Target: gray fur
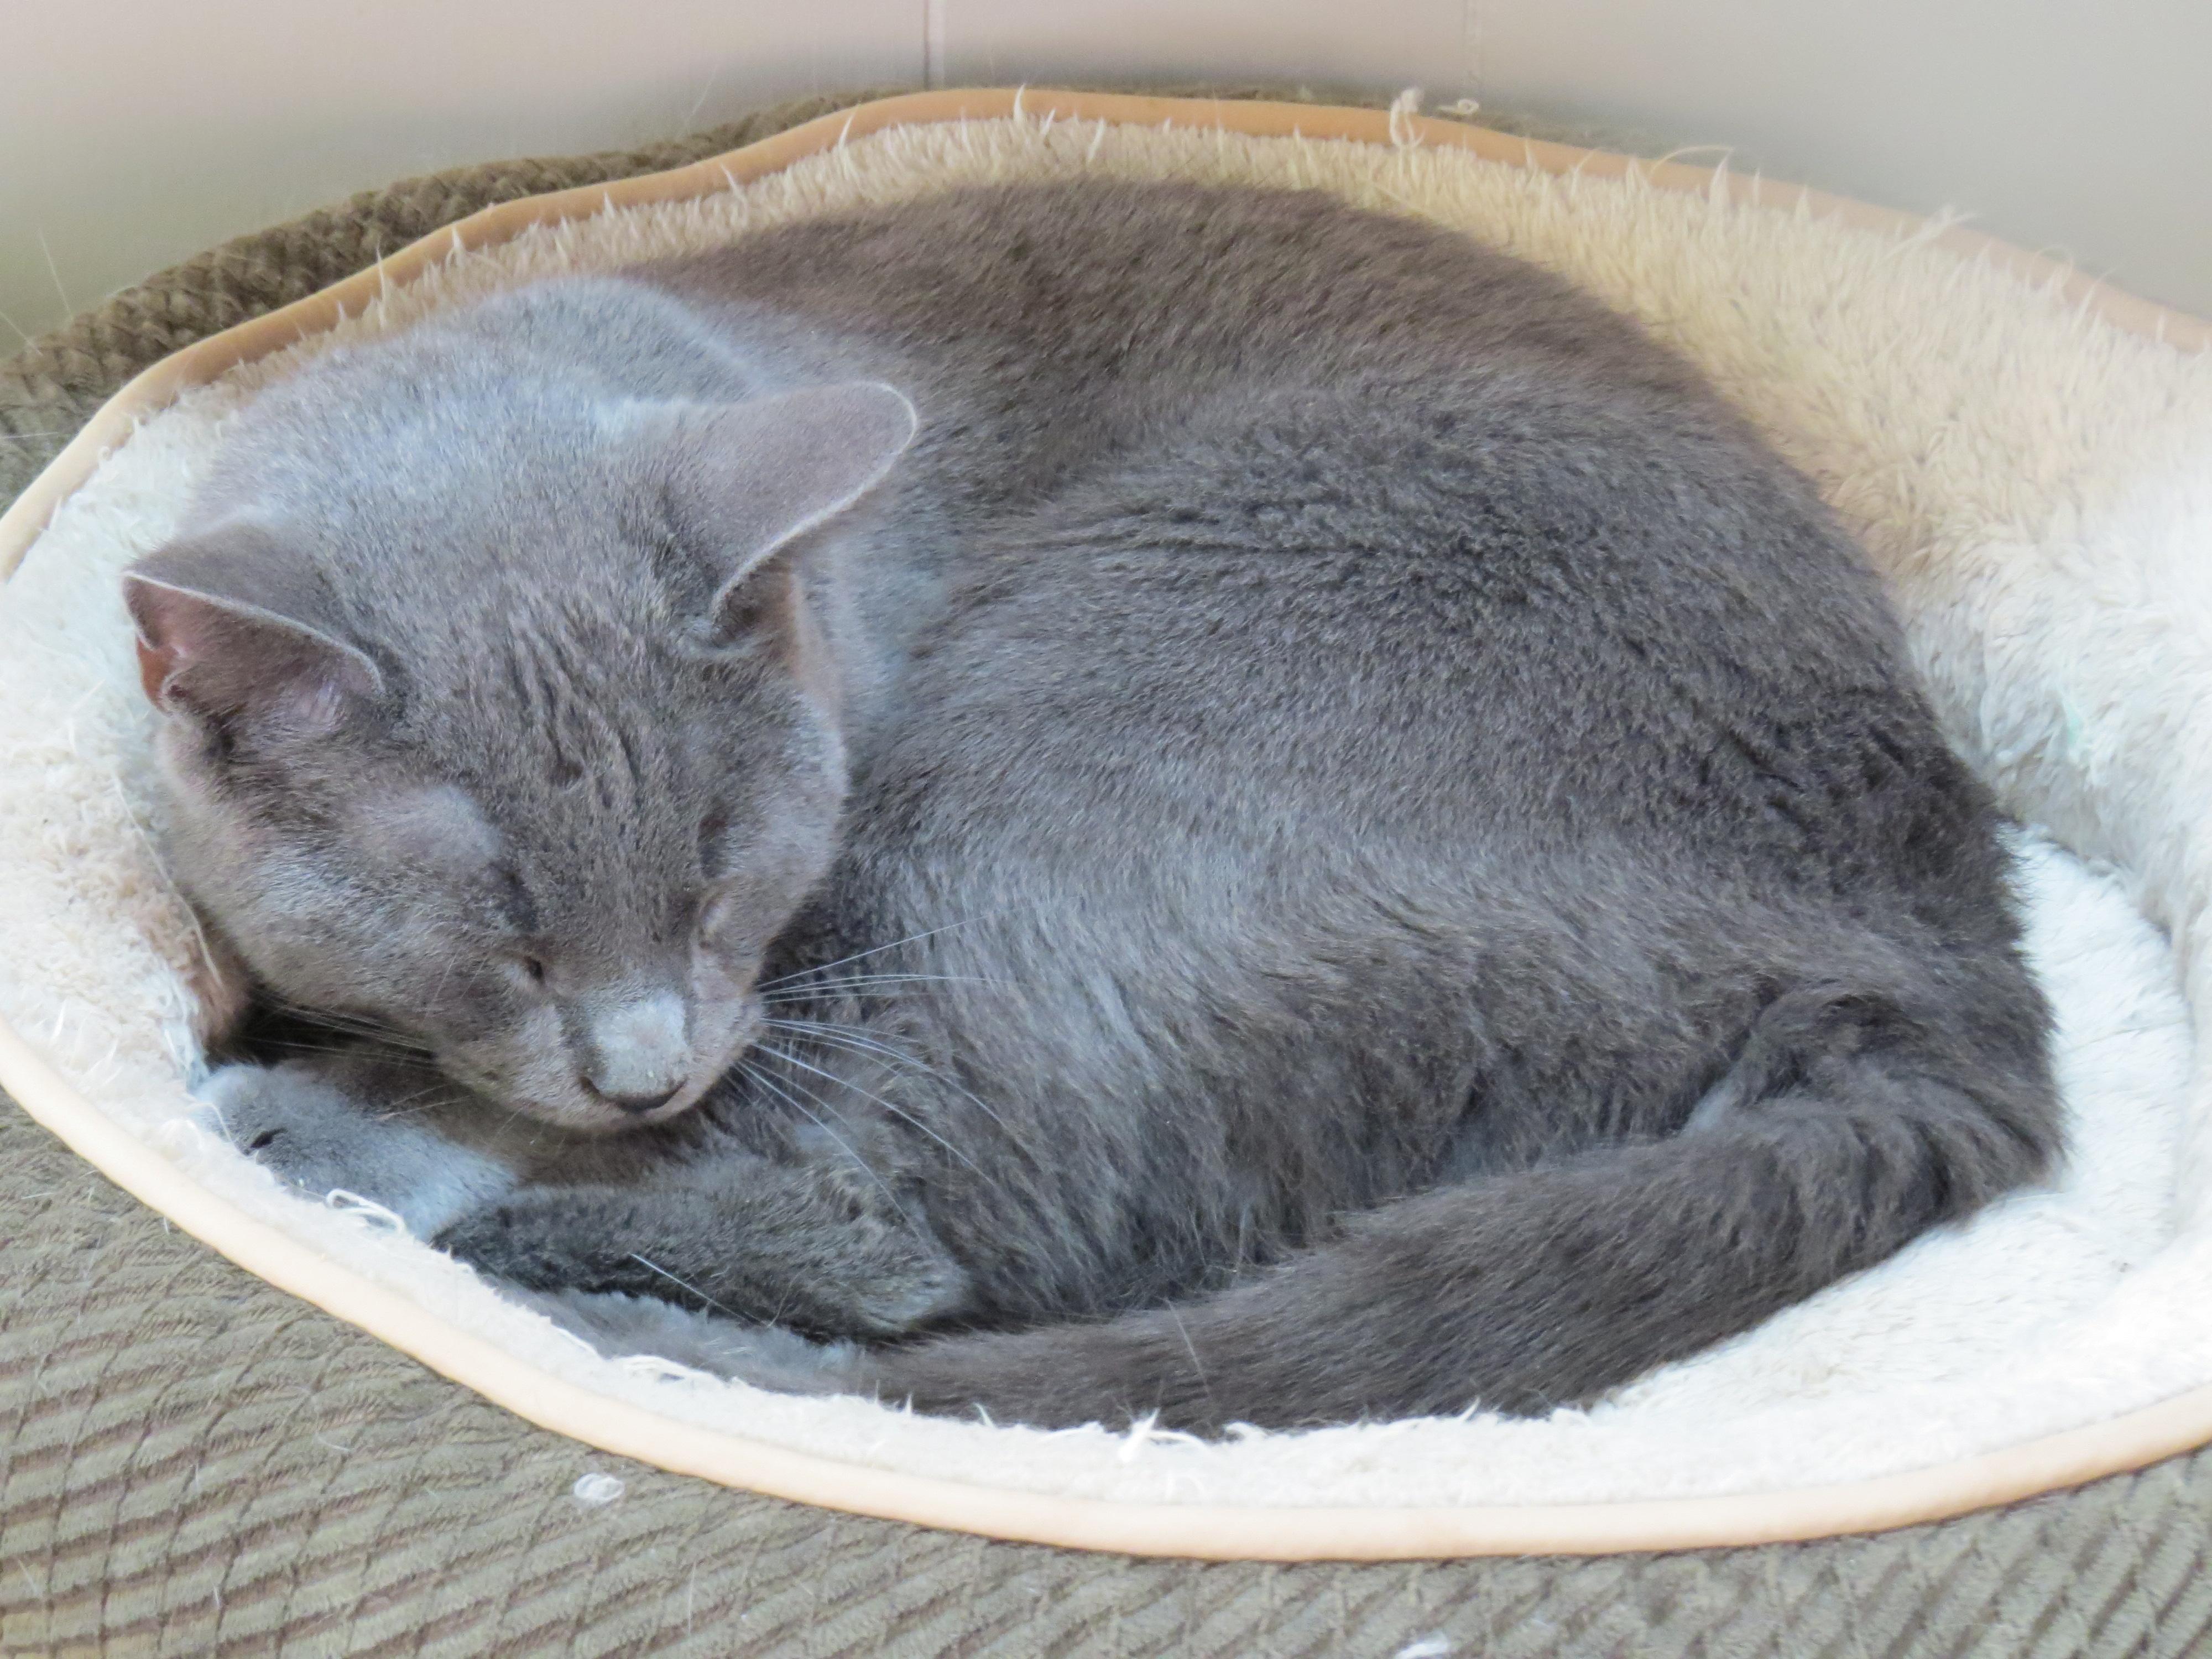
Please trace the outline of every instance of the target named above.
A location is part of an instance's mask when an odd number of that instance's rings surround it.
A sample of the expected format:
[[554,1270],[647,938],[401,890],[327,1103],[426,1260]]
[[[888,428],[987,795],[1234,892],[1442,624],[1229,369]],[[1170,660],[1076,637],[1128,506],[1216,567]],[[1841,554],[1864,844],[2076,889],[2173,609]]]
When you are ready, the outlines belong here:
[[1442,231],[1304,195],[1104,183],[985,190],[778,229],[682,264],[543,284],[326,359],[245,414],[182,538],[130,584],[164,722],[174,860],[196,900],[278,1002],[381,1046],[260,1075],[275,1102],[317,1072],[362,1108],[456,1079],[440,1129],[506,1163],[514,1183],[441,1229],[447,1247],[525,1285],[672,1298],[873,1346],[823,1350],[830,1375],[925,1407],[1050,1424],[1146,1414],[1196,1429],[1583,1401],[1730,1334],[2042,1173],[2057,1149],[2044,1004],[2023,966],[1990,801],[1941,740],[1869,572],[1805,484],[1678,360],[1553,279]]
[[849,1391],[859,1355],[852,1343],[814,1343],[773,1323],[741,1323],[710,1314],[695,1314],[659,1297],[581,1291],[530,1291],[510,1287],[509,1294],[611,1358],[644,1357],[714,1376],[742,1376],[757,1385],[802,1395]]
[[416,1079],[363,1061],[358,1054],[312,1061],[293,1059],[274,1066],[234,1064],[217,1068],[198,1091],[204,1121],[294,1185],[317,1194],[343,1190],[388,1209],[410,1231],[427,1238],[507,1196],[518,1185],[516,1167],[498,1146],[471,1146],[467,1131],[481,1127],[477,1114],[453,1111],[462,1093],[434,1074]]

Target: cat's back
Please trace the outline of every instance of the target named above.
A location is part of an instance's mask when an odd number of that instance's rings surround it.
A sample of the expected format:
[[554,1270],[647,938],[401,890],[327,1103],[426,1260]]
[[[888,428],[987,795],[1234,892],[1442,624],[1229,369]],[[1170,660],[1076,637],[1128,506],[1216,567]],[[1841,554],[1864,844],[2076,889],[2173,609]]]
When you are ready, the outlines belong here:
[[[915,398],[922,428],[893,494],[965,538],[1089,490],[1109,514],[1131,511],[1126,489],[1170,514],[1261,513],[1331,479],[1373,490],[1380,520],[1307,520],[1322,537],[1435,556],[1435,527],[1405,521],[1389,481],[1425,482],[1455,524],[1482,523],[1490,574],[1516,558],[1613,554],[1614,592],[1659,614],[1673,578],[1708,587],[1721,565],[1796,601],[1784,611],[1850,610],[1854,633],[1880,632],[1868,573],[1802,481],[1689,364],[1625,317],[1550,273],[1434,222],[1360,209],[1322,191],[1091,179],[980,187],[781,226],[700,255],[629,273],[695,307],[788,374],[881,376]],[[1283,453],[1301,448],[1287,477],[1261,477],[1245,464]],[[1296,552],[1296,538],[1272,536],[1267,552]],[[1683,557],[1646,558],[1656,540]]]
[[[638,276],[724,318],[737,337],[830,356],[825,370],[881,374],[915,396],[922,430],[894,490],[951,510],[952,534],[921,558],[949,577],[906,686],[917,718],[885,754],[871,786],[949,803],[1026,789],[1040,821],[1060,821],[1067,793],[1099,787],[1092,745],[1109,723],[1158,789],[1195,732],[1237,732],[1244,798],[1209,749],[1172,808],[1184,817],[1328,823],[1364,836],[1390,823],[1425,845],[1510,844],[1631,836],[1729,866],[1758,854],[1802,865],[1809,842],[1857,869],[1865,842],[1917,836],[1923,821],[1873,825],[1843,781],[1874,767],[1916,780],[1907,796],[1945,818],[1982,810],[1916,691],[1870,570],[1809,488],[1682,358],[1559,278],[1443,227],[1305,191],[1093,179],[970,189],[780,227]],[[1772,805],[1777,770],[1790,777],[1788,811]],[[1797,795],[1823,801],[1808,829]]]
[[1091,385],[1165,380],[1190,389],[1231,378],[1249,384],[1299,384],[1346,374],[1420,378],[1540,363],[1554,377],[1714,406],[1698,377],[1626,319],[1545,271],[1431,222],[1358,209],[1321,191],[1101,179],[963,188],[921,199],[782,226],[698,256],[640,269],[639,276],[687,295],[870,341],[962,378],[1018,368],[1026,381]]

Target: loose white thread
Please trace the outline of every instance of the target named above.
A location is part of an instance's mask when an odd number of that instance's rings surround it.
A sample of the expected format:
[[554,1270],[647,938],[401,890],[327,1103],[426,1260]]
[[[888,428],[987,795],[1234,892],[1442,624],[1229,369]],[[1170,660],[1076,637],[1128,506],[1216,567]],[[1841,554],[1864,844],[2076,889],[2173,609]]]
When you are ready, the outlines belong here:
[[579,1477],[572,1487],[572,1495],[577,1503],[587,1508],[605,1507],[619,1499],[626,1490],[624,1482],[617,1477],[600,1472],[592,1472]]
[[1389,106],[1388,117],[1389,138],[1394,146],[1401,150],[1418,148],[1420,141],[1412,123],[1419,112],[1422,93],[1419,88],[1407,88],[1395,99]]
[[657,1355],[640,1353],[625,1356],[617,1361],[620,1369],[629,1374],[660,1382],[713,1382],[720,1380],[710,1373]]
[[381,1230],[394,1232],[407,1231],[403,1218],[385,1206],[347,1189],[333,1188],[324,1194],[324,1202],[327,1207],[340,1213],[360,1216]]

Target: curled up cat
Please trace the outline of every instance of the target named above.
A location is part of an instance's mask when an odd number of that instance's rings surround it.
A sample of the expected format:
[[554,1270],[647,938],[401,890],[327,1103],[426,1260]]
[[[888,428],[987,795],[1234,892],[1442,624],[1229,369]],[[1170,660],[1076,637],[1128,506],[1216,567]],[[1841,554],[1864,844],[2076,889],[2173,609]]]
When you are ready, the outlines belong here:
[[306,1188],[362,1192],[444,1249],[532,1294],[658,1299],[785,1335],[732,1350],[744,1375],[1047,1425],[1145,1417],[1194,1431],[1581,1403],[1736,1333],[2045,1173],[2059,1151],[2045,1006],[2026,967],[1992,800],[1943,741],[1868,565],[1808,485],[1677,356],[1554,277],[1442,229],[1306,193],[1104,182],[979,189],[777,228],[678,262],[541,282],[317,358],[239,416],[178,537],[125,579],[157,729],[168,860],[255,1005],[205,1093],[238,1142]]

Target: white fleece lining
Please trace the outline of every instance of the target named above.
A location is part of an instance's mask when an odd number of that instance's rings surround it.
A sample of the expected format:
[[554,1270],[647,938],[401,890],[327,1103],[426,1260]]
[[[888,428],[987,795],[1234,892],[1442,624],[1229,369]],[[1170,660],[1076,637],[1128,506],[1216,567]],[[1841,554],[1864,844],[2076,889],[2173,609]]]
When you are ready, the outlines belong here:
[[1550,177],[1453,151],[1019,118],[889,129],[706,200],[608,212],[451,259],[332,332],[344,338],[546,270],[596,268],[708,244],[789,217],[980,179],[1111,174],[1320,185],[1370,206],[1423,213],[1559,270],[1687,350],[1830,495],[1881,564],[1951,735],[2017,812],[2098,866],[2035,842],[2026,854],[2036,960],[2062,1015],[2058,1061],[2077,1136],[2067,1176],[1595,1409],[1530,1424],[1476,1416],[1198,1443],[1087,1430],[1052,1434],[915,1419],[853,1401],[801,1401],[593,1355],[441,1257],[368,1218],[289,1196],[248,1163],[183,1127],[192,932],[142,836],[145,722],[114,572],[162,539],[227,413],[325,339],[247,365],[149,422],[60,510],[0,599],[1,1015],[113,1121],[162,1149],[201,1188],[559,1378],[678,1420],[838,1461],[976,1486],[1133,1503],[1266,1507],[1594,1503],[1783,1491],[1916,1469],[2111,1419],[2212,1382],[2212,1241],[2205,1084],[2189,1016],[2212,992],[2202,938],[2212,864],[2198,828],[2212,803],[2212,362],[2146,339],[1932,243],[1617,179]]

